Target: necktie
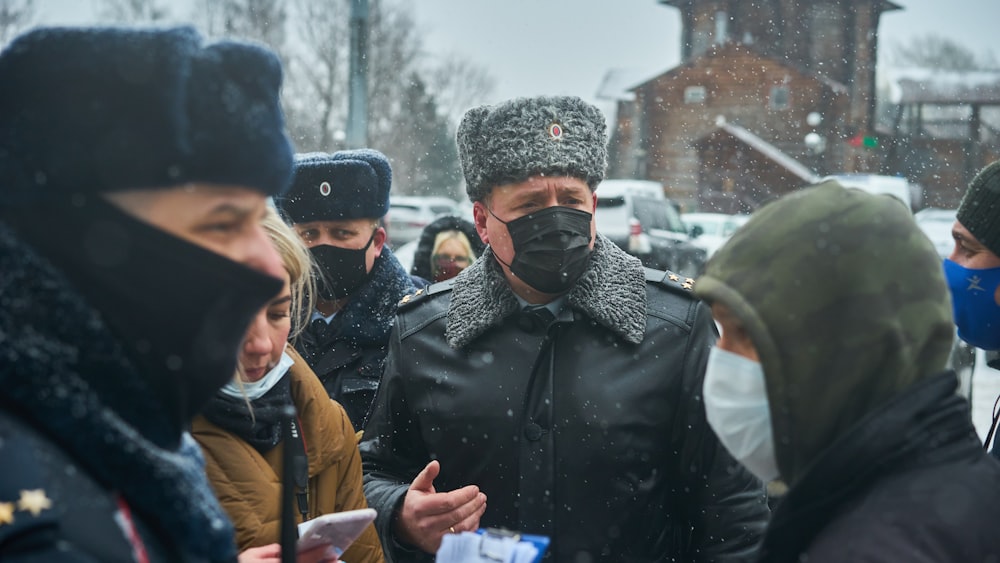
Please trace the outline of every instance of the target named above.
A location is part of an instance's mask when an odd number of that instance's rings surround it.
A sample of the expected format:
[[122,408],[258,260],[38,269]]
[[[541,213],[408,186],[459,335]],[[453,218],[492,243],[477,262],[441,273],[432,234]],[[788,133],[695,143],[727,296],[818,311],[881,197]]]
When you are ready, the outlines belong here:
[[534,332],[540,329],[543,330],[549,326],[555,318],[551,311],[545,305],[530,305],[522,308],[518,322],[519,326],[528,333]]

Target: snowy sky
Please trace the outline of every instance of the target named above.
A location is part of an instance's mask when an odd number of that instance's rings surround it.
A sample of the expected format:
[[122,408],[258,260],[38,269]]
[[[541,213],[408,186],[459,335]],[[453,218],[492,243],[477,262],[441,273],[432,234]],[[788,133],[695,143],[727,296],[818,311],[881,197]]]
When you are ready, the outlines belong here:
[[[618,67],[630,67],[654,75],[679,63],[680,54],[680,17],[677,9],[648,0],[412,0],[419,27],[425,30],[425,48],[431,55],[456,52],[488,68],[498,83],[492,102],[517,96],[544,94],[573,94],[606,107],[595,95],[607,70]],[[979,53],[990,48],[1000,58],[1000,44],[994,40],[1000,15],[1000,0],[893,0],[905,9],[883,14],[879,37],[883,48],[931,32],[956,40]],[[72,24],[93,22],[93,0],[36,0],[43,23]],[[190,13],[190,0],[171,0],[170,5],[177,16]]]

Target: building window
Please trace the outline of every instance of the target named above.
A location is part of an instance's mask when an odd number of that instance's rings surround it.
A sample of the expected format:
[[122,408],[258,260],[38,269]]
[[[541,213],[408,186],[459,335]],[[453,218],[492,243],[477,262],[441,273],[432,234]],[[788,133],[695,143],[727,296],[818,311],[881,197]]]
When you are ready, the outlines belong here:
[[782,110],[790,108],[790,92],[787,86],[781,85],[783,86],[773,86],[771,89],[769,99],[769,105],[771,109]]
[[685,88],[684,93],[684,104],[704,104],[706,99],[706,90],[704,86],[690,86]]

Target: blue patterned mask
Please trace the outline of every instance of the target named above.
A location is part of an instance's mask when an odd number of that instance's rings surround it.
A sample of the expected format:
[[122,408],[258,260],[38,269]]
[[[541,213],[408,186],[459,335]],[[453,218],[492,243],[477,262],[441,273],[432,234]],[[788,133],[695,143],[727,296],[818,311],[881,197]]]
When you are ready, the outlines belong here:
[[1000,267],[983,269],[972,269],[966,268],[948,259],[944,260],[944,267],[947,281],[952,297],[954,319],[958,329],[958,336],[967,343],[985,350],[1000,350],[1000,308],[995,301],[995,294],[1000,282]]

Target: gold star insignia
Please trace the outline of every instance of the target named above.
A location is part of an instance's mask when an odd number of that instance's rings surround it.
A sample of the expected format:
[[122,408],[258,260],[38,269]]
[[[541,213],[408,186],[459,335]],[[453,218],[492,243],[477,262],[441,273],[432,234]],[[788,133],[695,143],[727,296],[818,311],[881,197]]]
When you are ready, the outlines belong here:
[[694,284],[695,282],[695,280],[691,278],[686,278],[685,281],[686,284]]
[[33,516],[38,516],[44,510],[51,508],[52,502],[45,494],[44,489],[36,489],[34,490],[24,490],[20,491],[21,496],[17,505],[19,510],[24,511],[31,512]]
[[409,302],[411,300],[412,296],[410,295],[406,295],[401,299],[400,304],[405,304]]
[[417,296],[421,295],[424,291],[424,289],[418,289],[414,295]]
[[7,524],[13,524],[14,520],[14,511],[15,507],[14,503],[6,502],[0,502],[0,526]]
[[671,273],[668,278],[672,281],[677,281],[681,278],[675,274]]
[[684,289],[689,290],[691,290],[693,286],[689,283],[685,283],[680,286]]

